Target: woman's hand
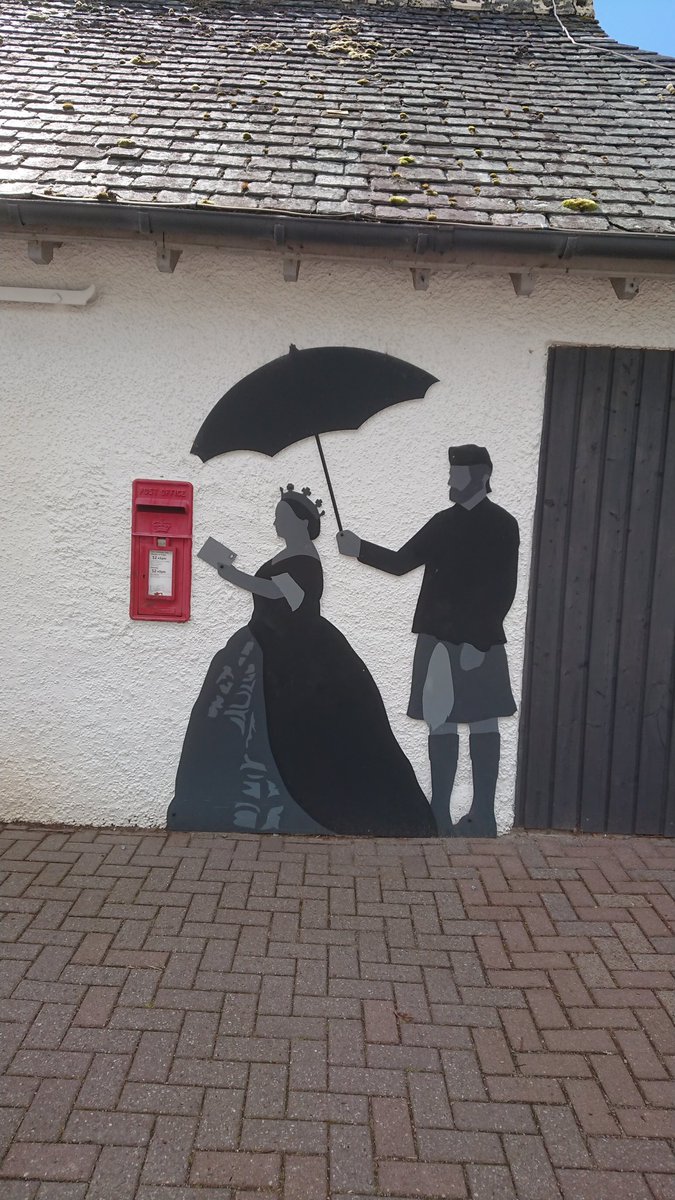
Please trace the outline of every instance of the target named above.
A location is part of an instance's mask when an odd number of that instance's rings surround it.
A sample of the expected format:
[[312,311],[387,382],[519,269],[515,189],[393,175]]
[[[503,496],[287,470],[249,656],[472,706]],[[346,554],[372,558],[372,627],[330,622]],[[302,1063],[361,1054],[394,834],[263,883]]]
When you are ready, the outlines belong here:
[[235,575],[239,573],[237,569],[234,566],[233,561],[228,561],[230,562],[219,563],[217,569],[220,577],[230,582],[235,582]]

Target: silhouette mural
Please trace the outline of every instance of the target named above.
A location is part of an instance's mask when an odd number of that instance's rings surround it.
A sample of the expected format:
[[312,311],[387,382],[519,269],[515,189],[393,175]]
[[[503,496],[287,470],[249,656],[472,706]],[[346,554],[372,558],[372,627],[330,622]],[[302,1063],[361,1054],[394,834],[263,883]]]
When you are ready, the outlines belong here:
[[[424,576],[412,628],[417,635],[408,716],[428,723],[432,787],[431,807],[441,835],[496,836],[494,804],[500,757],[499,718],[515,714],[516,708],[510,685],[503,624],[516,592],[519,538],[517,521],[507,511],[488,500],[492,463],[486,448],[471,444],[449,448],[449,496],[454,506],[437,514],[397,552],[360,539],[351,530],[337,534],[340,552],[392,575],[403,575],[424,565]],[[458,762],[460,724],[469,724],[474,798],[469,813],[453,828],[450,803]]]
[[[253,594],[253,617],[213,659],[190,719],[167,819],[168,828],[202,830],[242,829],[287,832],[325,832],[390,836],[429,836],[437,833],[433,815],[412,768],[393,735],[379,691],[368,670],[340,632],[320,615],[324,573],[315,543],[321,531],[321,502],[312,500],[310,491],[287,486],[276,506],[275,528],[286,547],[251,576],[235,568],[233,552],[210,539],[200,553],[227,581]],[[288,354],[262,366],[237,384],[214,406],[198,433],[192,450],[204,460],[239,449],[273,455],[299,440],[315,438],[339,530],[342,524],[319,435],[337,429],[355,429],[385,407],[424,396],[436,378],[401,359],[361,348],[328,347],[301,351],[292,346]]]
[[370,350],[331,347],[300,351],[292,346],[288,354],[259,368],[224,395],[205,419],[192,449],[203,461],[238,449],[273,455],[298,441],[314,436],[337,522],[339,552],[397,576],[424,565],[424,579],[412,629],[417,635],[409,715],[428,724],[432,782],[431,804],[424,798],[411,765],[393,735],[379,691],[367,668],[338,629],[322,616],[323,570],[316,544],[324,516],[322,501],[289,483],[276,503],[274,527],[284,547],[252,575],[238,568],[234,552],[211,537],[198,554],[229,583],[252,594],[252,617],[213,658],[190,718],[166,821],[170,829],[412,836],[452,835],[450,801],[458,759],[458,724],[469,723],[474,790],[472,809],[456,828],[456,833],[495,835],[494,801],[500,746],[498,718],[515,712],[504,645],[503,619],[512,604],[516,583],[518,528],[514,518],[487,499],[492,465],[485,448],[469,446],[450,448],[450,508],[438,514],[399,551],[386,550],[343,530],[320,435],[336,429],[355,429],[389,405],[423,397],[436,378],[406,362]]

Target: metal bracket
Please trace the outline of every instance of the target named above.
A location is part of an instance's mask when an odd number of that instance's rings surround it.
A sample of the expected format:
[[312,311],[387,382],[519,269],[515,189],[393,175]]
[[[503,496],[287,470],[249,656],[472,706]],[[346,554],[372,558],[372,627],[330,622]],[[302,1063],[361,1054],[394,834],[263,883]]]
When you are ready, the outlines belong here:
[[577,251],[579,239],[577,236],[569,235],[566,239],[564,248],[562,252],[559,256],[560,259],[565,260],[575,257]]
[[275,223],[273,229],[273,239],[276,247],[280,249],[286,244],[286,229],[284,223]]
[[300,268],[300,259],[295,257],[285,257],[283,260],[283,279],[287,282],[297,282]]
[[617,298],[621,300],[627,300],[632,299],[639,294],[640,288],[640,280],[634,277],[612,277],[610,281]]
[[158,270],[163,273],[173,273],[182,254],[181,250],[168,247],[164,245],[158,245],[156,259]]
[[51,263],[53,258],[54,250],[61,247],[62,243],[52,241],[36,239],[27,243],[27,251],[29,259],[34,263],[40,265],[47,265]]
[[531,272],[525,272],[523,273],[510,273],[510,277],[516,297],[530,297],[534,290],[535,279]]
[[413,267],[411,270],[414,290],[419,291],[424,291],[428,290],[432,271],[428,268]]
[[7,201],[0,204],[0,209],[4,210],[4,212],[9,220],[10,224],[14,225],[19,228],[23,228],[23,223],[19,206],[16,202]]

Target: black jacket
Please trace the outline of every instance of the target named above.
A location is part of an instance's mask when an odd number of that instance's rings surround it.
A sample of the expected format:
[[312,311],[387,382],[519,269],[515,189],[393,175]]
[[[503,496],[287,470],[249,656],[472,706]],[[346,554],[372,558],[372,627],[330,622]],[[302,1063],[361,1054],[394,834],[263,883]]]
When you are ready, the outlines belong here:
[[505,643],[503,621],[513,602],[516,587],[519,538],[518,525],[514,517],[486,497],[471,511],[457,504],[438,513],[397,552],[366,541],[361,542],[359,561],[394,575],[403,575],[424,564],[425,570],[412,628],[414,633],[425,633],[455,644],[467,642],[484,652],[492,645]]

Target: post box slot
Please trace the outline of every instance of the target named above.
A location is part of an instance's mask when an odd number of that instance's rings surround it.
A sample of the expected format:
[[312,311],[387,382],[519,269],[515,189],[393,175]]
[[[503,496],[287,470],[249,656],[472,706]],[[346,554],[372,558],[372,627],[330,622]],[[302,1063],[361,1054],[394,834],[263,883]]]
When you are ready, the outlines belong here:
[[188,510],[183,506],[153,505],[136,505],[136,511],[156,514],[157,513],[172,513],[185,514]]

